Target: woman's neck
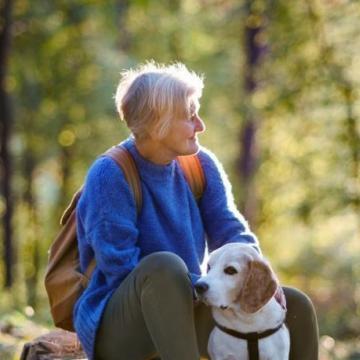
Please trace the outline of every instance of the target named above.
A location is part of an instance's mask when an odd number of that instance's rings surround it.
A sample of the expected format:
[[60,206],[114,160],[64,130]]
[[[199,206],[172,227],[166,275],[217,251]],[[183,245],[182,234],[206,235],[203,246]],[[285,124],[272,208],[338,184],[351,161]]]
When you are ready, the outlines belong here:
[[165,148],[161,142],[150,138],[144,138],[140,139],[135,137],[135,144],[136,148],[142,157],[151,162],[155,164],[162,165],[166,165],[176,158],[176,155],[169,151],[169,149]]

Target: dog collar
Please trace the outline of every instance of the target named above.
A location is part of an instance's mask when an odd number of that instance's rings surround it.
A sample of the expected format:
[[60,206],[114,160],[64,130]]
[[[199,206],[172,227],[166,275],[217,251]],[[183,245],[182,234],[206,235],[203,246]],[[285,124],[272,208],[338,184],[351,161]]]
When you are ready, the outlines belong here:
[[256,332],[242,333],[232,329],[227,328],[219,324],[215,320],[215,325],[222,331],[234,337],[245,340],[247,341],[247,345],[249,356],[249,360],[259,360],[258,340],[265,338],[275,333],[282,327],[284,323],[281,324],[275,328],[269,329],[265,331],[261,332]]

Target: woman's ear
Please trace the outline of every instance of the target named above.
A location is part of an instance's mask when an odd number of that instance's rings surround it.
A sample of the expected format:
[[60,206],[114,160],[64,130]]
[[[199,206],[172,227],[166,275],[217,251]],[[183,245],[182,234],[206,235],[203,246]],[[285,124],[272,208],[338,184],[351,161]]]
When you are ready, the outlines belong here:
[[249,269],[239,296],[239,301],[242,310],[248,313],[255,313],[265,305],[274,295],[278,287],[278,281],[269,265],[266,262],[253,260],[249,264]]

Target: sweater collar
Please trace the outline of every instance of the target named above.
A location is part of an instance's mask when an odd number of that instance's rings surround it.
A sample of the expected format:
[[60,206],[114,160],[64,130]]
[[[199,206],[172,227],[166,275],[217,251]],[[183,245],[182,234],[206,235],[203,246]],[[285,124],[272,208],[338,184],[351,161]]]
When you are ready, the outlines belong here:
[[144,176],[160,180],[165,180],[172,176],[175,170],[175,160],[171,161],[169,164],[163,165],[156,164],[146,159],[141,155],[137,149],[135,144],[135,140],[133,136],[131,136],[123,142],[122,141],[122,145],[126,147],[129,151],[133,157],[137,165],[139,173]]

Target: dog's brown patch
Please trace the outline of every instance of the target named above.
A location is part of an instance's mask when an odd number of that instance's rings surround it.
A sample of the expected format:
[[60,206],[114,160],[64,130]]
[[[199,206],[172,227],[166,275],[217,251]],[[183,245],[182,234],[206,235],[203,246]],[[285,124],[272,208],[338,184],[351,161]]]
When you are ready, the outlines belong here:
[[278,282],[272,270],[268,264],[262,261],[254,261],[249,262],[249,270],[242,289],[240,293],[239,300],[242,310],[248,313],[254,313],[266,304],[274,295],[278,287]]

